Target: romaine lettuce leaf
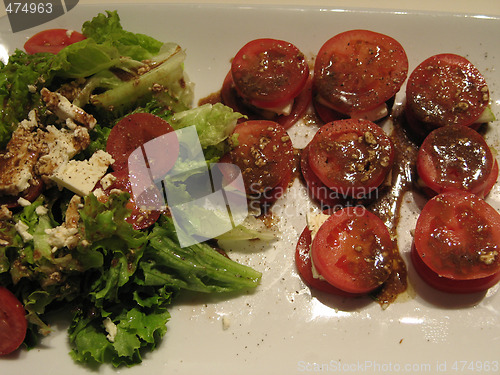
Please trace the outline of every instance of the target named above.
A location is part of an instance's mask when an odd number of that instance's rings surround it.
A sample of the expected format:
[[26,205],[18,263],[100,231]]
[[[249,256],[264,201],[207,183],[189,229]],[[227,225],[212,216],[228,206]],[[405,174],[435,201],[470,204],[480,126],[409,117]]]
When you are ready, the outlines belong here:
[[183,248],[179,247],[172,218],[164,217],[161,223],[155,226],[149,236],[149,243],[144,254],[144,260],[140,265],[147,283],[155,285],[166,285],[175,288],[207,293],[214,292],[228,292],[254,288],[260,283],[261,273],[247,266],[235,262],[221,254],[205,243],[201,243]]

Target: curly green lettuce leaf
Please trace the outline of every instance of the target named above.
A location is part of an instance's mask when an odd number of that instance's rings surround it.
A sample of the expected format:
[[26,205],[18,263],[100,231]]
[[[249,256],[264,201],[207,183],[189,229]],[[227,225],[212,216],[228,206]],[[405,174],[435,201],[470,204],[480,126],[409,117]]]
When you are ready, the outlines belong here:
[[51,81],[54,75],[54,71],[64,67],[58,66],[53,62],[53,55],[46,53],[42,53],[34,55],[29,55],[20,50],[16,50],[14,54],[9,57],[9,63],[0,65],[0,149],[4,149],[12,134],[19,122],[28,117],[29,111],[34,108],[41,108],[42,104],[39,92],[43,86]]
[[123,29],[117,11],[106,11],[106,14],[101,13],[95,17],[90,21],[85,22],[82,27],[82,32],[87,38],[91,38],[100,44],[109,44],[115,47],[119,51],[122,56],[127,56],[139,61],[149,59],[158,54],[163,43],[149,36],[143,34],[130,32]]
[[205,104],[195,108],[180,112],[174,113],[169,122],[175,130],[194,125],[196,128],[202,148],[206,148],[210,146],[217,146],[231,135],[238,121],[243,115],[220,103],[214,104]]
[[[165,333],[167,329],[166,325],[170,317],[167,307],[171,302],[172,293],[161,287],[153,289],[149,287],[136,286],[134,293],[123,293],[121,304],[108,305],[99,312],[92,309],[88,310],[79,310],[73,318],[73,322],[68,331],[70,343],[72,347],[71,355],[75,361],[90,364],[112,363],[116,367],[122,365],[131,366],[142,362],[142,352],[154,350]],[[139,298],[139,294],[145,295]]]
[[88,243],[87,247],[89,251],[102,253],[107,260],[108,266],[103,267],[96,271],[99,275],[92,284],[90,294],[96,305],[101,306],[107,301],[119,301],[119,288],[125,285],[135,272],[147,240],[147,234],[133,229],[132,225],[125,220],[130,214],[127,204],[129,197],[129,193],[112,194],[106,202],[102,203],[92,194],[85,197],[85,203],[80,213],[81,218],[84,226],[85,238]]

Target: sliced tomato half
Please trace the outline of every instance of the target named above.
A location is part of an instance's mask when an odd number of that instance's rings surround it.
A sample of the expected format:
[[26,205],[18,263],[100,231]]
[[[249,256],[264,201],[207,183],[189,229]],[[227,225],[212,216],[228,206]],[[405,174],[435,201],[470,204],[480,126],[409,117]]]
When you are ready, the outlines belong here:
[[414,241],[416,250],[422,260],[433,272],[442,277],[455,280],[470,280],[486,278],[500,272],[500,214],[488,203],[474,194],[461,191],[449,191],[437,195],[426,203],[420,214],[416,225]]
[[297,47],[286,41],[268,38],[263,38],[250,41],[240,49],[233,59],[231,66],[231,74],[236,89],[239,95],[251,104],[259,108],[274,108],[282,106],[297,97],[303,89],[309,76],[309,67],[304,55]]
[[65,29],[49,29],[40,32],[34,35],[24,44],[24,48],[28,54],[33,54],[41,52],[46,52],[56,54],[68,45],[87,39],[84,35],[76,31]]
[[346,119],[328,123],[321,127],[309,144],[309,164],[312,170],[316,175],[326,186],[342,195],[359,198],[369,196],[371,192],[378,188],[382,183],[391,169],[394,159],[394,148],[391,140],[379,126],[368,120],[356,119]]
[[311,235],[311,230],[306,226],[300,236],[296,246],[295,259],[296,266],[300,276],[307,285],[317,290],[336,295],[352,297],[356,296],[359,294],[348,293],[335,287],[323,279],[315,278],[312,271],[312,266],[310,254],[311,242],[312,242]]
[[449,190],[462,190],[483,195],[494,165],[494,160],[491,150],[482,136],[473,129],[459,125],[451,125],[435,129],[426,137],[419,150],[417,160],[417,168],[419,176],[426,186],[438,193]]
[[[114,161],[112,167],[115,172],[124,169],[128,169],[128,160],[131,153],[149,141],[173,131],[173,129],[168,122],[157,116],[147,113],[134,113],[123,118],[113,127],[108,137],[106,147],[106,151],[113,157]],[[149,159],[156,162],[155,169],[161,169],[158,165],[163,161],[165,164],[164,168],[166,172],[172,166],[172,162],[177,158],[163,158],[148,154]],[[178,143],[169,146],[174,148],[168,152],[174,156],[178,154],[179,147]],[[160,149],[158,154],[165,154],[165,149]],[[155,150],[147,150],[151,152]]]
[[[306,114],[312,101],[312,80],[310,77],[300,94],[293,99],[293,105],[290,114],[286,115],[282,114],[282,115],[268,111],[263,111],[251,105],[243,100],[238,94],[236,90],[232,79],[231,72],[229,72],[224,81],[221,91],[221,95],[222,103],[231,108],[236,112],[243,114],[250,120],[271,119],[277,122],[286,129],[290,128]],[[239,122],[245,122],[244,117]]]
[[386,35],[367,30],[351,30],[339,34],[331,38],[322,46],[317,55],[314,68],[314,88],[324,104],[340,113],[350,115],[374,109],[394,96],[406,79],[408,71],[408,60],[404,49],[401,44],[391,37]]
[[25,316],[26,313],[23,304],[18,300],[14,294],[4,287],[0,286],[0,356],[9,354],[18,349],[23,342],[25,338],[27,330],[27,320]]
[[499,173],[499,167],[497,159],[495,159],[494,162],[492,170],[488,178],[484,189],[483,192],[479,193],[478,196],[483,197],[483,198],[487,196],[493,188],[495,185],[498,179]]
[[456,124],[457,125],[471,126],[477,121],[489,103],[489,89],[483,76],[473,64],[465,58],[459,55],[446,53],[432,56],[427,59],[417,66],[409,76],[406,91],[406,105],[405,112],[409,123],[417,135],[425,134],[438,127]]
[[293,169],[294,151],[290,138],[284,128],[276,122],[263,120],[251,120],[238,124],[235,128],[231,137],[233,147],[229,153],[229,161],[240,168],[248,195],[261,195],[265,192],[277,186],[288,174]]
[[362,206],[350,206],[335,212],[322,224],[313,240],[311,248],[311,258],[318,273],[323,276],[325,280],[337,288],[350,293],[368,293],[376,289],[386,281],[391,273],[391,258],[392,242],[388,230],[380,218]]
[[438,290],[449,293],[460,294],[465,294],[482,292],[496,285],[500,280],[500,272],[487,277],[468,280],[459,280],[442,277],[429,268],[424,262],[416,250],[415,246],[412,246],[411,255],[412,264],[420,277],[428,284],[432,287]]
[[315,200],[323,207],[335,207],[345,203],[345,198],[335,191],[326,186],[312,170],[309,164],[309,144],[301,152],[300,166],[302,175],[307,189],[310,196]]

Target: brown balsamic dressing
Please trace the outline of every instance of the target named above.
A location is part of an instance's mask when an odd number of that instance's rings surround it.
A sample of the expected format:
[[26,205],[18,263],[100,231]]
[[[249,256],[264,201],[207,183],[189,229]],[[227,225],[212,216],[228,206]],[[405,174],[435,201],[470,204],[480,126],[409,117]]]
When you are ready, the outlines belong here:
[[396,299],[398,295],[406,291],[407,287],[407,270],[406,265],[401,256],[397,243],[397,229],[400,217],[400,211],[404,194],[411,190],[416,177],[416,163],[418,148],[416,144],[410,140],[403,126],[404,124],[400,118],[392,118],[393,128],[390,137],[393,142],[395,149],[395,158],[391,177],[392,183],[388,186],[379,190],[379,195],[375,201],[370,204],[367,208],[371,211],[379,216],[384,222],[390,233],[393,240],[393,269],[390,277],[374,295],[373,295],[382,306],[388,305]]

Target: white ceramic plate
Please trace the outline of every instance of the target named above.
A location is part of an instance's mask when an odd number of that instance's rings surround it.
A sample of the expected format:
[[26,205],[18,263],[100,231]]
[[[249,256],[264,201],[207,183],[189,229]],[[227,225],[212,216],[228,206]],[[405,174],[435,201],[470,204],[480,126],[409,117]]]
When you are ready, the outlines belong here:
[[[500,297],[497,286],[484,295],[454,296],[435,292],[421,282],[409,265],[409,278],[415,292],[383,311],[378,304],[366,299],[349,301],[310,291],[302,282],[296,272],[293,259],[296,241],[305,224],[305,213],[314,207],[307,199],[303,188],[297,181],[287,197],[275,206],[281,232],[279,242],[269,245],[261,244],[232,252],[230,256],[263,272],[262,284],[254,293],[232,297],[187,296],[171,307],[172,316],[165,339],[155,352],[146,354],[143,363],[130,369],[119,368],[118,372],[128,374],[225,374],[406,373],[451,374],[500,373]],[[466,56],[483,72],[489,84],[494,112],[500,117],[500,78],[495,68],[500,61],[498,45],[499,18],[468,15],[413,13],[307,8],[242,7],[193,5],[138,4],[117,6],[125,29],[151,35],[161,40],[177,42],[187,50],[186,69],[196,85],[197,99],[218,90],[229,67],[229,60],[245,42],[258,37],[272,37],[287,40],[295,44],[305,53],[312,56],[327,39],[342,31],[357,28],[369,29],[390,35],[402,43],[408,55],[411,69],[427,57],[440,52],[453,52]],[[21,351],[17,358],[0,360],[0,372],[7,375],[39,371],[46,374],[91,373],[89,369],[75,364],[67,354],[69,350],[66,337],[67,322],[54,321],[55,332],[31,352]],[[12,35],[6,18],[0,19],[0,41],[8,53],[21,46],[28,36],[41,29],[52,27],[80,28],[82,22],[107,9],[105,5],[80,6],[58,19],[25,33]],[[410,231],[419,211],[418,198],[410,194],[406,198],[399,233],[399,246],[407,262],[411,239]],[[302,135],[311,129],[299,126],[289,130],[298,148],[308,142]],[[498,148],[497,122],[491,124],[487,135],[489,143]],[[497,184],[488,198],[491,204],[500,209],[500,190]],[[118,371],[103,365],[97,372],[106,374]]]

